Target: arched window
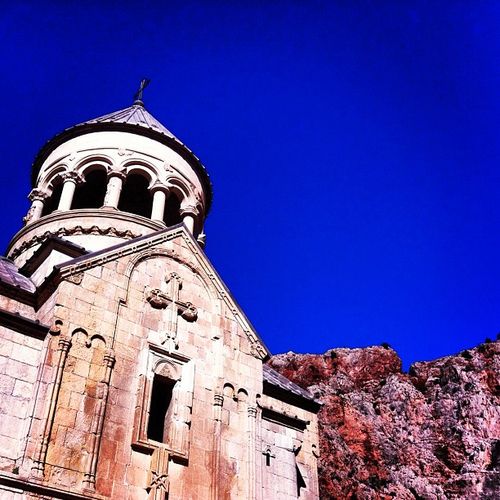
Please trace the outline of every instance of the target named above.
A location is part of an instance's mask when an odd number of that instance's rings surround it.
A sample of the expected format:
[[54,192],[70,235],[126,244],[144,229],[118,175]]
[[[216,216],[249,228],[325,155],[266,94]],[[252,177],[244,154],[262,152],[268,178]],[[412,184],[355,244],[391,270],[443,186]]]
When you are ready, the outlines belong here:
[[49,198],[45,200],[44,205],[42,213],[42,217],[51,213],[57,209],[58,207],[62,192],[63,184],[61,177],[57,177],[53,182],[53,188],[52,193]]
[[177,197],[175,193],[170,193],[167,199],[165,207],[164,217],[164,221],[167,227],[179,224],[182,220],[180,213],[180,201],[178,197]]
[[100,208],[103,206],[107,183],[106,171],[100,169],[98,170],[94,170],[85,175],[85,182],[77,186],[72,203],[72,209],[91,208]]
[[149,182],[145,177],[139,174],[129,174],[126,179],[122,189],[118,206],[119,210],[132,213],[146,217],[150,217],[152,208],[152,196],[148,188]]

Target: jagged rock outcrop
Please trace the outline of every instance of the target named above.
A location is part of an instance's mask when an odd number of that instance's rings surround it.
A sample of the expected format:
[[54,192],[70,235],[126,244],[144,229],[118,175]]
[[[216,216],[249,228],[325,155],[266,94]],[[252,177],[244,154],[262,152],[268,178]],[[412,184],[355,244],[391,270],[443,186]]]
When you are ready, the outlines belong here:
[[373,347],[358,349],[332,349],[321,355],[287,353],[275,356],[269,361],[272,367],[296,383],[314,393],[324,404],[319,416],[321,456],[319,469],[321,498],[344,499],[494,499],[500,499],[500,341],[482,344],[474,349],[433,361],[414,363],[407,374],[401,372],[401,360],[391,348]]

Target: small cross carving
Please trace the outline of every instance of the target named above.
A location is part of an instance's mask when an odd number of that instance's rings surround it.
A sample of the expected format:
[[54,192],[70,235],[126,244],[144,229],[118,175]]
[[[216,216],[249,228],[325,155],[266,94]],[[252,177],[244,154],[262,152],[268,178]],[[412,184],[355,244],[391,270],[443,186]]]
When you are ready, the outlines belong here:
[[266,458],[266,466],[270,466],[271,464],[271,458],[275,458],[275,454],[272,454],[271,446],[269,444],[264,450],[262,453]]
[[177,273],[172,273],[165,278],[165,283],[170,286],[168,293],[158,288],[146,290],[146,299],[154,309],[167,309],[167,331],[163,333],[162,344],[167,343],[168,350],[173,350],[178,348],[177,336],[178,314],[189,322],[196,321],[198,312],[196,307],[190,302],[182,302],[179,298],[179,293],[182,286],[182,280]]

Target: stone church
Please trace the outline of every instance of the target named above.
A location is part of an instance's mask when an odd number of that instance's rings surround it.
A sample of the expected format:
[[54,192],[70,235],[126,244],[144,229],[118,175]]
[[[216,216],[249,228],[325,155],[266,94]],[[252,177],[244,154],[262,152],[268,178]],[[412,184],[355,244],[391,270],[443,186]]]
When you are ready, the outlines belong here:
[[21,230],[14,235],[0,264],[0,498],[121,499],[318,499],[317,463],[318,451],[317,413],[321,404],[314,397],[267,366],[268,350],[204,254],[204,222],[212,201],[211,181],[199,158],[145,109],[141,92],[132,106],[68,128],[47,142],[33,161],[31,205]]

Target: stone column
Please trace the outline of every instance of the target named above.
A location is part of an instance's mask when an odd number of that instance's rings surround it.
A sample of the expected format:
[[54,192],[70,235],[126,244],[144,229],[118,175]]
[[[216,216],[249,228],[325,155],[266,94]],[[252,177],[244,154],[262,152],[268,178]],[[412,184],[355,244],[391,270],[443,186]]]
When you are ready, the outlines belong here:
[[189,205],[181,206],[180,214],[184,223],[191,234],[194,234],[195,222],[196,217],[199,213],[196,207]]
[[164,216],[166,200],[168,192],[168,188],[161,184],[156,183],[152,186],[151,191],[153,194],[153,201],[152,208],[151,219],[157,221],[164,222]]
[[43,477],[45,469],[46,459],[54,422],[55,413],[61,385],[65,364],[71,345],[71,339],[60,337],[58,343],[59,356],[57,364],[55,368],[55,375],[52,383],[52,387],[49,398],[48,407],[40,442],[38,452],[33,462],[32,471],[34,476],[39,477]]
[[71,209],[73,198],[75,191],[77,185],[83,182],[82,176],[76,172],[70,171],[62,174],[63,183],[63,187],[58,207],[58,211],[66,211]]
[[97,387],[97,398],[95,412],[90,426],[91,444],[91,449],[87,461],[83,484],[87,488],[92,490],[95,489],[97,465],[100,446],[101,442],[104,420],[108,398],[111,375],[116,359],[113,350],[108,350],[104,356],[103,361],[105,369],[104,376]]
[[261,497],[259,489],[259,494],[256,494],[257,490],[256,485],[256,429],[257,407],[253,406],[247,406],[247,419],[248,459],[248,498],[256,499]]
[[103,206],[109,208],[117,209],[124,180],[125,180],[126,176],[124,172],[119,170],[111,170],[108,174],[108,181],[106,193]]
[[29,193],[28,197],[32,204],[27,214],[23,219],[26,224],[33,222],[37,220],[41,217],[43,210],[45,201],[48,197],[47,193],[39,189],[35,188]]
[[219,500],[219,483],[220,479],[219,475],[220,463],[221,434],[222,422],[222,411],[224,400],[223,394],[217,393],[214,394],[213,411],[214,427],[213,431],[212,458],[212,472],[210,498],[212,500]]

